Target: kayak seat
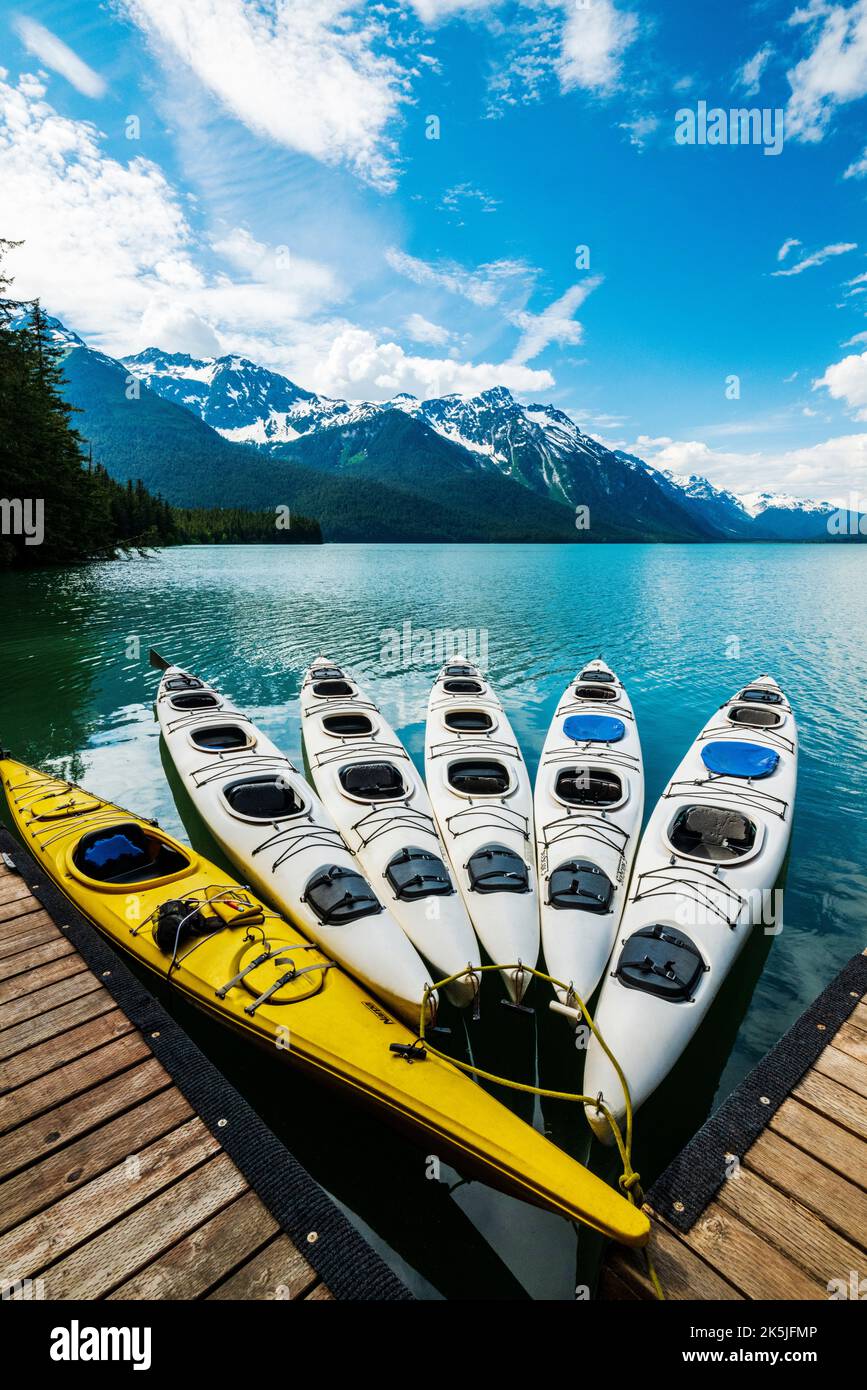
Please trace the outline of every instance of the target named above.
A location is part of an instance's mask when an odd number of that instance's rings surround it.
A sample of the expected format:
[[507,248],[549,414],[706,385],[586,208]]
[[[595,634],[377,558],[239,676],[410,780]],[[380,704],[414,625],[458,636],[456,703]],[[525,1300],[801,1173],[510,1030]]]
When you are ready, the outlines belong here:
[[768,776],[774,772],[779,762],[778,752],[760,745],[734,740],[722,740],[709,743],[702,748],[701,755],[705,767],[712,773],[743,778],[758,779]]
[[637,989],[673,1002],[689,1001],[693,996],[695,988],[705,968],[702,956],[690,937],[679,929],[656,924],[634,933],[624,944],[614,974],[626,988]]
[[342,679],[324,679],[315,681],[313,685],[313,692],[317,697],[328,698],[352,696],[353,692],[352,687],[348,682]]
[[606,769],[584,767],[563,769],[558,772],[555,787],[555,793],[561,800],[570,805],[589,806],[609,806],[617,803],[623,798],[623,787],[620,777],[615,773]]
[[200,692],[184,692],[173,694],[170,702],[173,709],[180,710],[191,710],[215,708],[219,708],[220,702],[218,696],[202,691]]
[[587,715],[573,715],[566,718],[563,725],[563,733],[567,738],[576,742],[599,742],[612,743],[620,741],[625,735],[626,727],[622,720],[610,716],[586,714]]
[[590,861],[572,859],[558,866],[549,876],[549,905],[557,909],[575,909],[600,914],[608,912],[615,886],[601,868]]
[[782,721],[782,716],[776,711],[768,708],[740,706],[731,708],[728,714],[730,722],[751,727],[778,727]]
[[404,901],[413,901],[427,897],[451,895],[455,891],[450,876],[442,859],[429,851],[411,846],[398,852],[389,862],[385,874],[398,899]]
[[352,764],[340,771],[339,778],[343,789],[352,796],[365,800],[373,801],[390,800],[403,798],[407,793],[401,773],[393,764],[386,762]]
[[580,684],[575,687],[574,694],[577,699],[595,702],[611,701],[617,699],[617,690],[608,685],[595,683],[597,684]]
[[453,732],[489,732],[493,727],[493,719],[485,710],[452,710],[447,712],[444,717],[445,726]]
[[499,761],[475,759],[455,762],[448,769],[448,782],[455,790],[469,796],[502,796],[508,791],[511,781],[508,769]]
[[277,773],[237,780],[226,785],[223,789],[223,795],[230,807],[236,814],[251,819],[269,821],[298,815],[305,810],[305,803],[290,784]]
[[325,715],[322,720],[323,728],[332,735],[344,737],[352,737],[373,734],[373,723],[366,715],[350,713],[351,714],[339,714]]
[[730,809],[711,806],[690,806],[682,809],[677,815],[669,835],[672,846],[678,851],[690,856],[721,863],[739,859],[754,847],[756,836],[756,827],[747,817]]
[[350,867],[331,865],[317,870],[307,882],[302,898],[313,910],[320,922],[326,925],[344,925],[365,916],[380,913],[383,909],[367,881],[356,871]]
[[516,852],[504,846],[494,844],[482,847],[471,856],[467,864],[471,890],[483,894],[502,892],[525,893],[530,891],[529,876],[526,863]]
[[252,742],[249,734],[238,725],[209,725],[190,731],[190,738],[195,745],[204,751],[214,752],[231,751],[251,746]]
[[131,822],[89,832],[80,839],[73,854],[73,861],[81,873],[98,882],[109,884],[138,884],[167,876],[189,866],[189,858],[157,837],[148,834],[143,827]]
[[483,686],[478,680],[468,679],[448,679],[443,682],[443,688],[446,692],[454,694],[481,694],[483,691]]
[[311,673],[316,681],[325,680],[345,680],[345,675],[341,668],[334,666],[323,666],[317,668]]

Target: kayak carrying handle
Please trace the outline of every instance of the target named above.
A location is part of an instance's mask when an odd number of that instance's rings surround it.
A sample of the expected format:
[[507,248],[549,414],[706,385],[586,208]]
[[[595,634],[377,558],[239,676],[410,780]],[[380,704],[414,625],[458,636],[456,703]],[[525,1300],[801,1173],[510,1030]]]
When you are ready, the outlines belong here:
[[[593,1106],[608,1120],[624,1168],[617,1185],[632,1205],[639,1207],[644,1203],[639,1173],[632,1168],[633,1114],[632,1103],[625,1074],[595,1024],[587,1006],[571,985],[558,980],[546,973],[519,962],[508,964],[494,964],[469,967],[426,986],[420,1011],[419,1034],[416,1046],[423,1046],[431,1055],[483,1080],[538,1097]],[[548,983],[558,990],[562,990],[574,1003],[574,1013],[588,1025],[617,1073],[625,1099],[626,1132],[624,1137],[613,1113],[605,1103],[601,1094],[594,1096],[557,1091],[498,1076],[439,1051],[425,1037],[426,1013],[431,995],[468,975],[519,970]],[[649,1276],[658,1300],[665,1298],[650,1252],[647,1246],[645,1252]],[[399,1045],[391,1044],[391,1050],[396,1051]]]

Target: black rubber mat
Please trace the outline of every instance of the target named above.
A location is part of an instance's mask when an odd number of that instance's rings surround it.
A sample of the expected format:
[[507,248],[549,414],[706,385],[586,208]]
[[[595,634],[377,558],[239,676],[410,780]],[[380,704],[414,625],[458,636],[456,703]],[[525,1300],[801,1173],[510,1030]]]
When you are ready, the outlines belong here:
[[673,1226],[684,1232],[690,1230],[726,1179],[726,1169],[732,1155],[741,1159],[847,1018],[867,989],[867,955],[855,955],[842,970],[681,1151],[646,1194],[647,1203]]
[[[0,825],[0,850],[7,856],[41,904],[69,939],[130,1021],[141,1031],[150,1049],[284,1231],[301,1252],[337,1300],[411,1300],[415,1298],[366,1241],[337,1206],[263,1122],[257,1114],[122,961],[109,944],[48,877],[33,858],[5,828]],[[317,1233],[314,1243],[307,1240],[311,1232]]]

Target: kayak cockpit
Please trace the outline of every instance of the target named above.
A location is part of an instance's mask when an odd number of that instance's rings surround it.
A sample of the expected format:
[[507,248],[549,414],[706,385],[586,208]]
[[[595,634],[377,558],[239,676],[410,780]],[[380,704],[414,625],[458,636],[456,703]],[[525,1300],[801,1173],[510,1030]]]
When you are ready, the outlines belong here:
[[134,822],[120,822],[114,825],[93,830],[82,836],[71,850],[72,864],[79,876],[107,887],[129,887],[165,881],[188,872],[192,865],[191,857],[174,844],[142,825]]
[[783,722],[783,715],[778,710],[759,705],[733,705],[728,711],[728,718],[731,723],[738,725],[757,728],[778,728]]
[[189,731],[189,738],[194,747],[205,752],[214,753],[233,752],[248,749],[255,745],[256,739],[253,733],[237,724],[204,724]]
[[235,779],[225,784],[221,790],[231,812],[238,817],[245,820],[268,823],[297,816],[308,811],[307,803],[292,784],[281,773],[266,773]]
[[554,786],[554,794],[564,805],[571,806],[612,808],[619,805],[624,801],[626,793],[623,780],[615,771],[604,767],[581,766],[564,768],[558,771]]
[[322,719],[322,726],[325,732],[332,736],[341,738],[369,736],[374,733],[374,725],[370,718],[362,713],[348,712],[324,715]]
[[687,805],[679,810],[668,832],[669,841],[676,852],[690,858],[706,860],[719,865],[744,859],[755,852],[760,837],[756,823],[741,812],[734,809],[710,805]]

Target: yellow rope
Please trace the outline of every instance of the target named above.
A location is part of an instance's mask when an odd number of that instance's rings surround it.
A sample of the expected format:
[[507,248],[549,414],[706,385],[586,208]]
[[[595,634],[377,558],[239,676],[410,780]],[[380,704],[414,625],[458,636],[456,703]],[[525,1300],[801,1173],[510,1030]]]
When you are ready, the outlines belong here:
[[[631,1155],[633,1132],[633,1109],[627,1081],[622,1069],[597,1028],[584,1001],[577,995],[572,987],[539,970],[519,964],[468,967],[426,987],[420,1011],[419,1040],[431,1054],[481,1079],[538,1097],[595,1106],[607,1119],[620,1155],[623,1168],[618,1185],[633,1205],[640,1206],[643,1200],[639,1174],[632,1168]],[[431,996],[437,991],[460,979],[493,971],[521,971],[542,980],[563,991],[575,1002],[580,1013],[616,1071],[625,1099],[626,1133],[624,1137],[614,1115],[601,1098],[552,1090],[498,1076],[442,1052],[431,1045],[425,1034],[426,1017]],[[649,1276],[657,1298],[661,1300],[665,1297],[648,1246],[645,1250]]]

